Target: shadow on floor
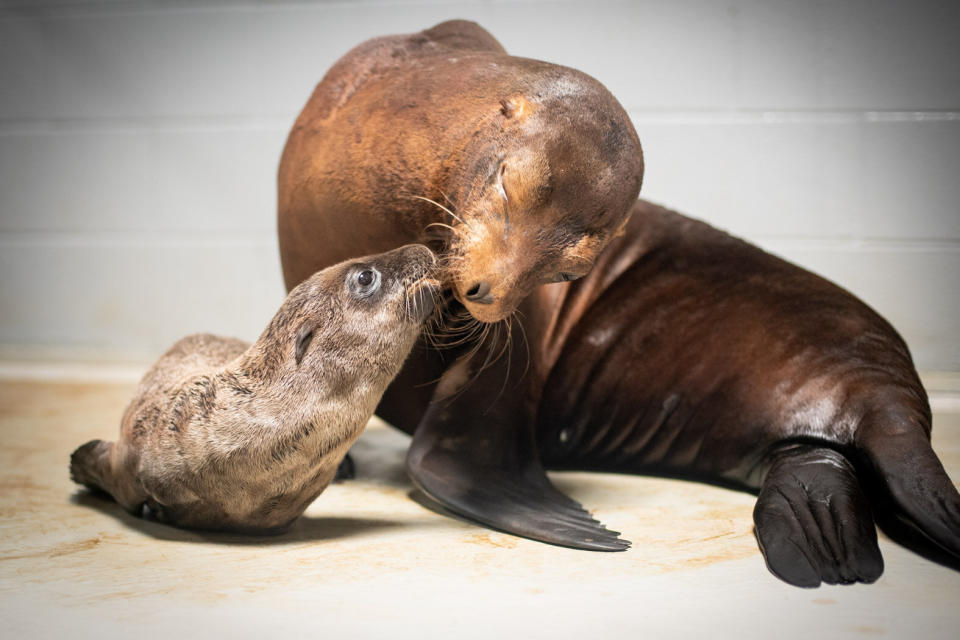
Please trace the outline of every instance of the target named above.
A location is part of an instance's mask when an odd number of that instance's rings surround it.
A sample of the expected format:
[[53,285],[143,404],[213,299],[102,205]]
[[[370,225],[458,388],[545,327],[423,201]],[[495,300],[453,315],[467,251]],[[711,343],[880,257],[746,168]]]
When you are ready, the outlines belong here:
[[313,542],[349,538],[374,531],[413,526],[411,522],[343,517],[326,517],[320,518],[302,515],[285,531],[272,535],[255,535],[225,532],[182,529],[166,524],[136,516],[127,512],[109,497],[80,488],[71,495],[70,500],[73,504],[94,509],[114,518],[128,528],[161,540],[229,545],[283,545],[301,542]]
[[909,523],[897,517],[893,508],[887,504],[884,509],[878,511],[875,515],[878,526],[891,540],[927,560],[952,569],[960,572],[960,559],[952,555],[933,542]]

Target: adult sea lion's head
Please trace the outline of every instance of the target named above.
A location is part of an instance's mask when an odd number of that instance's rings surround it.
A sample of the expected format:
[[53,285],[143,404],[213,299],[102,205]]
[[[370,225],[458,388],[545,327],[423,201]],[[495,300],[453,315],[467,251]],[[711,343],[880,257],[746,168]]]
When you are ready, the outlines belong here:
[[584,276],[612,237],[623,227],[642,184],[643,160],[639,139],[624,109],[598,81],[578,71],[541,62],[511,58],[535,79],[526,90],[489,99],[489,111],[452,175],[453,200],[458,204],[450,248],[449,282],[455,295],[476,319],[491,323],[510,315],[536,285],[572,280]]

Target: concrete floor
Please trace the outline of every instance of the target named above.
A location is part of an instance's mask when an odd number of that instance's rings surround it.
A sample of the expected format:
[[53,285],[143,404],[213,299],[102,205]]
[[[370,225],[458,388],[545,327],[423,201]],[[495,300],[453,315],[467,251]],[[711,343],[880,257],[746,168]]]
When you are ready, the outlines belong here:
[[[402,464],[407,438],[379,423],[370,426],[355,449],[358,479],[328,488],[289,532],[273,539],[191,533],[137,519],[71,485],[67,469],[69,454],[77,445],[96,437],[113,438],[134,384],[33,382],[0,380],[0,638],[212,636],[238,638],[274,637],[282,631],[326,637],[472,637],[821,638],[874,637],[954,638],[960,625],[960,574],[924,559],[880,536],[887,571],[876,584],[803,590],[787,586],[768,574],[752,533],[752,495],[676,480],[579,473],[554,473],[555,483],[634,543],[629,552],[608,554],[574,551],[520,539],[437,514],[414,501]],[[935,402],[934,444],[953,479],[960,479],[960,403],[948,397]]]

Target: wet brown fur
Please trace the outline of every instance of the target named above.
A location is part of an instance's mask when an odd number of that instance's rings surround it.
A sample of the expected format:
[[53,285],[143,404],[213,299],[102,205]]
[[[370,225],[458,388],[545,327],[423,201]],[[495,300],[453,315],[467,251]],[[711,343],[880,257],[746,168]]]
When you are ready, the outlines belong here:
[[[876,580],[883,569],[871,509],[883,509],[909,523],[934,545],[960,560],[960,497],[930,446],[930,412],[906,345],[889,324],[847,291],[717,230],[636,198],[643,167],[637,136],[614,99],[583,73],[509,55],[477,25],[456,20],[410,36],[392,36],[365,42],[342,58],[321,82],[292,130],[280,167],[279,232],[284,274],[291,288],[317,266],[424,237],[436,242],[453,291],[445,319],[460,329],[447,353],[425,349],[409,360],[376,409],[381,417],[414,436],[406,462],[414,483],[448,509],[504,531],[577,548],[616,551],[629,546],[550,484],[543,468],[554,467],[679,474],[758,490],[757,538],[773,573],[796,585]],[[499,321],[517,311],[511,332],[481,330],[482,342],[474,343],[470,320]],[[491,282],[489,305],[466,300],[471,282]],[[586,276],[576,282],[539,287],[563,274]],[[869,504],[865,491],[871,487],[890,504]]]
[[[139,514],[145,505],[153,517],[182,527],[271,533],[289,525],[328,485],[349,448],[370,418],[386,386],[399,370],[419,334],[424,314],[433,308],[433,285],[425,276],[436,260],[424,246],[407,246],[385,254],[348,261],[320,271],[292,290],[258,340],[252,344],[206,334],[193,335],[176,342],[144,376],[122,419],[119,442],[91,441],[72,455],[71,472],[75,482],[110,493],[125,509]],[[356,284],[357,275],[368,268],[380,273],[378,286],[373,293]]]
[[[355,47],[330,69],[299,116],[289,136],[279,170],[279,231],[284,274],[290,288],[315,270],[347,258],[409,242],[433,242],[447,259],[447,284],[475,318],[489,322],[505,319],[534,287],[564,274],[583,275],[626,217],[640,189],[643,165],[639,140],[624,110],[600,83],[579,71],[543,62],[510,56],[483,28],[466,21],[450,21],[416,34],[378,38]],[[490,283],[490,301],[484,304],[467,300],[466,292],[480,280]],[[441,215],[436,202],[450,210]]]

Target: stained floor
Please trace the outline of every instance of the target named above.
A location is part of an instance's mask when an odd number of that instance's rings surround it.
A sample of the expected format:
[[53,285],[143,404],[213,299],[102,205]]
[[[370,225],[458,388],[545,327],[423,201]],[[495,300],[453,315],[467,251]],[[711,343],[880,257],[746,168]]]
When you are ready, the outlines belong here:
[[[151,638],[160,636],[262,638],[288,632],[298,637],[475,637],[816,638],[880,637],[954,638],[960,624],[960,573],[931,562],[880,536],[887,571],[876,584],[806,590],[789,587],[768,574],[752,533],[752,495],[682,481],[585,473],[553,474],[556,485],[592,509],[598,518],[634,542],[629,552],[609,554],[574,551],[515,538],[435,513],[418,502],[402,466],[407,437],[377,423],[370,426],[354,450],[358,479],[328,488],[288,533],[270,539],[187,532],[130,517],[114,504],[89,495],[71,484],[66,467],[71,450],[91,438],[113,438],[134,385],[6,381],[0,388],[0,638]],[[960,480],[960,403],[947,399],[936,413],[934,444],[953,479]]]

